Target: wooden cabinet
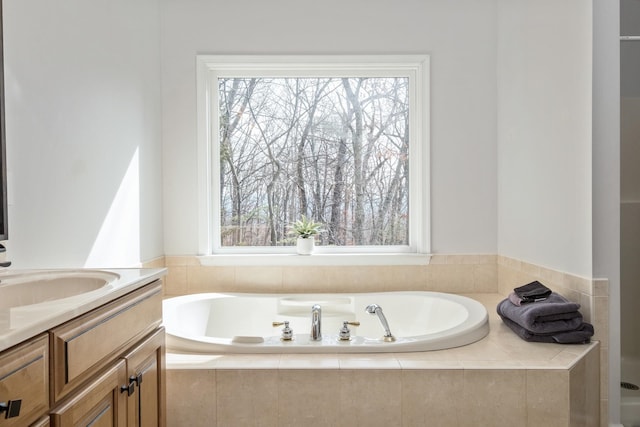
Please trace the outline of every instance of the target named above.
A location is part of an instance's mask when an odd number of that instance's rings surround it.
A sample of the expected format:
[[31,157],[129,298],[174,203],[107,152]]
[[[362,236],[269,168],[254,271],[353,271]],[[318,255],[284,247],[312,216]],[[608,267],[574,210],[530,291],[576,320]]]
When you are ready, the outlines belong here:
[[159,328],[162,318],[162,299],[161,282],[157,281],[100,308],[53,329],[51,335],[53,369],[52,382],[52,398],[56,405],[51,417],[52,427],[62,427],[83,425],[100,426],[155,427],[164,425],[164,398],[165,394],[164,377],[164,328]]
[[54,403],[59,401],[118,356],[127,348],[160,325],[162,318],[162,293],[159,281],[133,292],[122,298],[55,328],[51,332],[53,367],[52,385]]
[[0,404],[3,410],[0,416],[0,426],[27,426],[34,423],[49,410],[49,372],[48,339],[47,335],[43,334],[27,342],[21,344],[5,352],[0,355]]
[[[114,301],[52,329],[48,332],[0,353],[0,408],[6,408],[0,415],[0,426],[60,427],[81,426],[161,427],[165,425],[165,339],[164,328],[160,327],[162,314],[162,298],[161,281],[157,280]],[[5,419],[6,412],[11,416]]]

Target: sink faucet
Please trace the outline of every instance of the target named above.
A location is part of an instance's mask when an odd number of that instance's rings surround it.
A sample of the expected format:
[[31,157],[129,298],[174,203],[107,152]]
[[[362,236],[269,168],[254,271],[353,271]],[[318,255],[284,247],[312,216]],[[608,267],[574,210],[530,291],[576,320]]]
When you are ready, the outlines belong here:
[[311,330],[310,339],[313,341],[322,341],[321,326],[321,306],[317,304],[312,306],[311,319]]
[[[0,262],[0,267],[3,268],[9,267],[11,264],[11,262],[9,261],[4,261]],[[0,253],[5,253],[6,251],[6,249],[4,245],[0,244]]]
[[377,315],[385,331],[383,338],[384,341],[389,342],[395,341],[395,337],[392,334],[385,316],[380,306],[376,304],[371,304],[366,307],[366,312]]

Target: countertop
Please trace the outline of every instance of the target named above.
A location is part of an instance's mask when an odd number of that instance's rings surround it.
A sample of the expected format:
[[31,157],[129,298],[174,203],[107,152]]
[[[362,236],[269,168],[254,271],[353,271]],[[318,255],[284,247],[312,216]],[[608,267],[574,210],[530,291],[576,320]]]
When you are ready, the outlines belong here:
[[[33,304],[7,308],[0,308],[0,351],[7,349],[61,324],[118,298],[166,275],[166,269],[162,268],[149,269],[139,268],[130,268],[128,269],[92,269],[116,274],[117,278],[104,286],[94,290],[65,298]],[[0,274],[0,301],[3,296],[3,277],[14,277],[20,274],[28,275],[39,272],[54,272],[62,274],[66,272],[79,272],[83,269],[48,269],[46,270],[7,270]],[[4,286],[21,286],[17,284],[4,284]]]

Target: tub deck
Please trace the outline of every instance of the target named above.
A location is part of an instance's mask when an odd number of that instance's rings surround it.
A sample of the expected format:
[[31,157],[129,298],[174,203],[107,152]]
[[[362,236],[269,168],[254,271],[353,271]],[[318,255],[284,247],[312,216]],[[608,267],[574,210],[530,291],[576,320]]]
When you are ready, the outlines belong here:
[[465,294],[485,304],[489,313],[491,330],[486,338],[467,346],[444,350],[412,353],[342,354],[311,354],[213,355],[167,354],[167,379],[169,426],[188,425],[196,426],[255,425],[250,421],[259,419],[262,426],[356,426],[360,425],[383,426],[477,426],[481,425],[546,426],[606,426],[606,411],[601,411],[600,380],[600,354],[598,341],[585,345],[567,345],[531,343],[522,340],[503,324],[495,311],[495,306],[503,297],[498,294]]

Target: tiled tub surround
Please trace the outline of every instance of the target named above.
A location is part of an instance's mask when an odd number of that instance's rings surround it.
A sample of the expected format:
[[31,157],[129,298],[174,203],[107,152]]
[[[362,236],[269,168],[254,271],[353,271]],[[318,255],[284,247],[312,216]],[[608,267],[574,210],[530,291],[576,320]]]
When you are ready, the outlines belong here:
[[206,292],[244,292],[267,293],[282,292],[286,293],[311,292],[323,293],[346,292],[368,292],[425,290],[455,293],[490,292],[498,292],[498,282],[497,255],[433,255],[429,265],[355,266],[202,266],[197,257],[166,257],[165,262],[169,272],[165,293],[170,296]]
[[594,325],[595,333],[593,339],[600,342],[600,390],[602,426],[608,425],[608,407],[609,377],[608,373],[609,359],[609,302],[608,281],[603,279],[587,279],[549,269],[506,257],[497,257],[499,294],[504,295],[513,288],[513,284],[522,283],[527,283],[533,280],[539,280],[553,290],[565,296],[572,301],[579,302],[585,319]]
[[[490,314],[491,331],[488,337],[468,346],[432,352],[379,354],[269,355],[167,355],[168,426],[175,426],[302,426],[532,426],[600,426],[599,389],[599,352],[597,343],[586,345],[562,345],[530,343],[521,340],[503,324],[493,310]],[[491,309],[500,299],[499,294],[469,294]]]
[[[169,296],[201,292],[350,292],[401,290],[424,290],[468,294],[486,303],[493,322],[491,335],[480,342],[458,349],[401,355],[354,359],[357,355],[336,357],[337,363],[346,360],[361,360],[360,367],[377,371],[380,367],[374,361],[395,367],[400,379],[413,376],[408,374],[407,358],[421,361],[422,367],[416,375],[463,375],[446,387],[460,387],[460,379],[470,380],[478,367],[478,375],[489,373],[490,378],[521,378],[527,389],[533,380],[525,381],[531,375],[542,375],[540,363],[548,365],[544,370],[551,378],[560,378],[559,371],[567,379],[582,362],[571,369],[565,357],[585,347],[527,343],[521,340],[503,325],[495,313],[495,304],[514,287],[536,280],[582,305],[581,311],[597,330],[594,339],[600,341],[597,365],[593,365],[594,355],[589,355],[588,373],[596,371],[601,380],[599,409],[601,425],[607,425],[608,409],[608,281],[582,278],[509,258],[495,255],[433,255],[429,265],[413,266],[259,266],[201,267],[197,257],[166,257],[165,264],[168,268],[165,293]],[[254,370],[243,372],[245,356],[227,356],[215,358],[218,367],[201,376],[192,371],[170,370],[168,377],[170,397],[174,386],[188,383],[187,376],[195,376],[200,381],[214,381],[211,386],[220,387],[220,373],[228,380],[229,371],[236,371],[240,383],[252,388]],[[344,380],[348,364],[333,365],[326,356],[318,356],[317,367],[325,369],[322,374],[308,373],[307,368],[299,371],[294,364],[283,370],[278,356],[260,356],[261,363],[254,358],[246,363],[253,368],[267,367],[261,374],[284,380],[292,375],[320,375],[319,383],[330,382],[324,376]],[[513,388],[500,380],[490,380],[487,386],[492,390],[500,384],[506,388],[495,395],[485,389],[477,395],[505,396],[506,403],[513,394]],[[362,405],[367,406],[365,397],[374,392],[375,388],[365,387],[349,399],[364,399]],[[531,414],[536,404],[519,399],[517,407]],[[375,382],[379,376],[354,370],[350,375],[361,376]],[[530,359],[533,350],[553,354],[548,357]],[[553,403],[570,409],[568,398]],[[295,355],[282,356],[283,361],[295,361]],[[385,390],[395,383],[383,380]],[[459,405],[470,400],[457,399],[454,404]],[[338,393],[335,388],[328,398],[333,399]],[[547,364],[563,360],[564,365]],[[426,398],[429,388],[420,393]],[[409,406],[401,407],[403,416]],[[537,404],[547,406],[546,399]],[[594,388],[590,385],[586,390],[593,392]],[[455,411],[462,415],[468,410]],[[506,339],[498,346],[500,337]],[[569,386],[574,387],[575,382],[568,382]],[[198,405],[198,398],[191,403]]]

